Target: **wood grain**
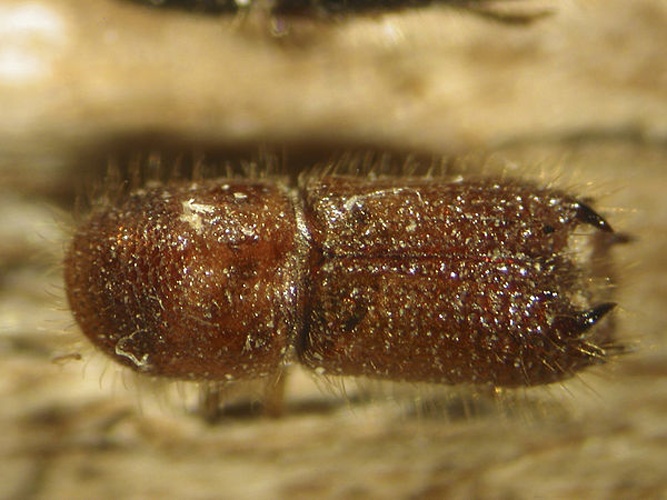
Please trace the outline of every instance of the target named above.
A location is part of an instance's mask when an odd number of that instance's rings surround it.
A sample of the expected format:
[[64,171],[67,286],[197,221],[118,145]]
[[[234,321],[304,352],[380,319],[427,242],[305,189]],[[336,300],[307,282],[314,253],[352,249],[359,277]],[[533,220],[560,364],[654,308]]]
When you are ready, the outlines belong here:
[[[0,7],[0,280],[0,498],[30,498],[664,498],[667,493],[667,317],[664,306],[667,295],[667,61],[664,57],[667,5],[660,0],[584,0],[547,3],[556,13],[527,27],[508,26],[442,7],[329,23],[293,22],[288,35],[276,40],[261,14],[239,21],[154,11],[112,0],[46,2],[7,0]],[[210,427],[174,404],[155,398],[155,387],[135,385],[81,343],[64,304],[59,262],[72,225],[75,194],[83,170],[95,168],[120,147],[157,148],[166,140],[192,148],[251,149],[263,143],[333,148],[363,146],[491,158],[512,173],[556,183],[584,196],[593,195],[613,226],[634,236],[634,242],[618,249],[618,332],[637,352],[561,386],[502,395],[495,404],[479,392],[394,387],[367,400],[352,382],[347,384],[348,398],[319,389],[309,377],[297,372],[288,382],[286,415],[277,421],[236,415]]]

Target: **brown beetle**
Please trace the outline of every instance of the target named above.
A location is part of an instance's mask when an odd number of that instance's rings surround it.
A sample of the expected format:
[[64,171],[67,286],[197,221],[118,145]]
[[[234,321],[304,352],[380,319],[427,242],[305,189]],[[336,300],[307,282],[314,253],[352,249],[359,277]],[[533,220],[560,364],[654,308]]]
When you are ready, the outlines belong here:
[[347,375],[399,381],[484,384],[499,387],[542,385],[565,379],[589,366],[602,363],[616,345],[608,328],[592,327],[615,306],[606,300],[597,301],[596,292],[607,277],[597,275],[607,261],[613,230],[589,205],[558,190],[512,180],[411,177],[365,177],[315,174],[303,175],[297,187],[289,187],[284,180],[225,179],[171,184],[135,191],[118,204],[95,211],[77,231],[64,261],[68,300],[79,326],[93,344],[118,362],[146,375],[221,383],[272,378],[294,358],[318,374]]

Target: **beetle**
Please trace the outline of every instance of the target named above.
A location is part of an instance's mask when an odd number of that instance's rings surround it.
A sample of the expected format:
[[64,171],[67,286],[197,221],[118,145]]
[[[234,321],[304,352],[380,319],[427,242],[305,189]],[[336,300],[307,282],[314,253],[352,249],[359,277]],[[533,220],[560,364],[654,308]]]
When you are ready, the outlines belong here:
[[548,384],[570,378],[589,366],[601,364],[622,348],[613,336],[612,324],[597,325],[616,306],[601,292],[609,281],[610,247],[619,239],[608,222],[587,203],[561,190],[522,180],[488,177],[433,175],[360,175],[315,169],[301,175],[296,183],[282,177],[181,180],[134,189],[116,202],[99,206],[77,230],[65,257],[64,276],[70,308],[83,334],[111,359],[144,375],[225,385],[262,380],[268,387],[295,361],[317,374],[440,384],[473,384],[491,387],[524,387]]

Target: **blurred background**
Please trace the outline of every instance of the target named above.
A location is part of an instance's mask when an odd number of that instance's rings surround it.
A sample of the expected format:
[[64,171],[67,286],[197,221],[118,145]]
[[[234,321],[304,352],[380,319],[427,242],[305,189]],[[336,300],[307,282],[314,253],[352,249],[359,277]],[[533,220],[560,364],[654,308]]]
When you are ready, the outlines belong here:
[[[3,1],[0,7],[0,398],[0,498],[664,498],[667,493],[667,251],[667,3],[660,0],[497,1],[497,11],[536,15],[532,22],[508,24],[447,4],[353,17],[273,19],[256,10],[243,17],[208,16],[175,10],[158,10],[122,0]],[[373,149],[440,157],[481,158],[511,174],[562,186],[582,197],[592,196],[615,229],[634,235],[634,243],[615,249],[619,285],[618,334],[637,352],[558,386],[499,395],[495,404],[484,394],[465,389],[433,394],[425,388],[394,387],[366,401],[356,384],[347,384],[348,393],[296,371],[288,384],[285,416],[277,421],[238,414],[209,427],[192,413],[177,389],[135,383],[81,343],[64,301],[60,261],[77,216],[77,200],[85,199],[109,161],[139,152],[205,154],[213,158],[247,158],[268,145],[296,169],[339,151]]]

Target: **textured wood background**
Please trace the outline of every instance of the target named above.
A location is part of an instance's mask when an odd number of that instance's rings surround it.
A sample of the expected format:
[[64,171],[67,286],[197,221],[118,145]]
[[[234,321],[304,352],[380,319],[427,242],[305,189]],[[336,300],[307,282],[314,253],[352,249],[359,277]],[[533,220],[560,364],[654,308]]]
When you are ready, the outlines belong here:
[[[667,3],[661,0],[588,0],[552,2],[510,1],[513,9],[554,9],[554,15],[526,27],[507,26],[443,6],[332,23],[294,22],[282,38],[272,37],[266,19],[256,13],[244,21],[158,12],[118,0],[4,1],[0,7],[0,342],[0,498],[575,498],[665,498],[667,494],[667,201]],[[321,391],[302,373],[289,380],[287,415],[279,421],[238,416],[211,426],[155,397],[153,388],[138,388],[97,355],[81,347],[63,300],[59,264],[72,224],[73,204],[83,171],[96,168],[120,148],[158,149],[168,143],[186,149],[251,150],[262,142],[312,148],[370,146],[448,154],[487,154],[517,173],[560,183],[583,195],[592,194],[613,225],[636,236],[634,244],[619,249],[618,335],[636,345],[637,353],[560,386],[501,396],[497,407],[486,403],[485,395],[466,392],[441,395],[440,404],[415,416],[410,402],[429,393],[406,387],[407,399],[375,397],[371,403],[359,401],[352,383],[349,400]],[[81,351],[83,360],[52,358]]]

